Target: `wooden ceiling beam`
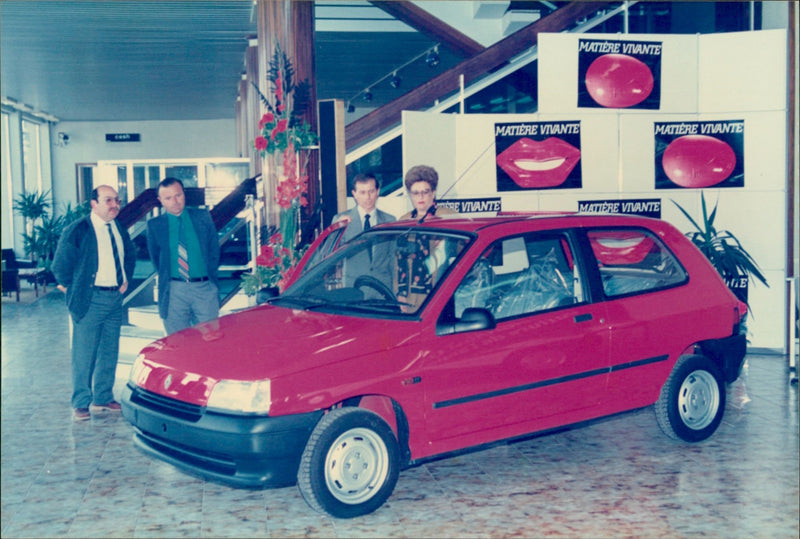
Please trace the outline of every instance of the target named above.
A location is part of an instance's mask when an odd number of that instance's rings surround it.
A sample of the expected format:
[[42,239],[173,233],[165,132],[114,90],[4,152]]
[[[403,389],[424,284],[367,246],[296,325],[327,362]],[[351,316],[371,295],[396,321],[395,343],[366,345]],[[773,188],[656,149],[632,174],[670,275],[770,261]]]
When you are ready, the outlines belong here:
[[413,28],[434,41],[440,43],[456,54],[466,58],[472,57],[485,49],[482,45],[461,32],[432,15],[423,9],[410,2],[375,0],[369,0],[371,4]]
[[542,32],[560,32],[581,18],[588,17],[604,7],[612,5],[614,2],[596,2],[574,1],[558,9],[547,16],[534,22],[479,53],[437,76],[420,86],[347,125],[346,130],[346,146],[348,151],[374,136],[400,123],[402,110],[419,110],[429,107],[436,99],[458,89],[460,85],[459,76],[463,74],[465,85],[501,65],[511,58],[535,46],[538,41],[538,34]]

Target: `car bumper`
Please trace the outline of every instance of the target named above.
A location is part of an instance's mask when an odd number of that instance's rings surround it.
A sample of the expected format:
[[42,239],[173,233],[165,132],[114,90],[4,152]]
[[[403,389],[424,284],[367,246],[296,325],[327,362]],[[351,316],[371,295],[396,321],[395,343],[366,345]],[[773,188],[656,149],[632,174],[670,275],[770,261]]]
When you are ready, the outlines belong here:
[[721,368],[726,383],[732,383],[739,377],[746,352],[746,336],[743,334],[737,334],[727,338],[705,341],[702,344],[703,350],[711,355],[717,361]]
[[142,451],[167,462],[191,474],[239,487],[282,487],[294,484],[301,456],[312,430],[322,415],[322,411],[278,417],[216,413],[160,397],[126,384],[122,394],[122,415],[135,427],[134,443]]

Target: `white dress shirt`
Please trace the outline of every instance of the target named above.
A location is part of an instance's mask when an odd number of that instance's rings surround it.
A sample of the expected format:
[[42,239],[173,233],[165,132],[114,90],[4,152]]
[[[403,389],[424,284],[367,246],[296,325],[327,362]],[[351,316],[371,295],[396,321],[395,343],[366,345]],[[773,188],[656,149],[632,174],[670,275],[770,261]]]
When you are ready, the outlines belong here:
[[[112,287],[117,287],[116,271],[111,242],[105,220],[104,221],[92,211],[90,218],[96,236],[98,248],[98,270],[94,281],[95,286]],[[124,265],[125,255],[123,242],[115,221],[111,221],[111,230],[114,235],[116,243],[123,275],[122,282],[126,282],[127,278],[124,274]]]

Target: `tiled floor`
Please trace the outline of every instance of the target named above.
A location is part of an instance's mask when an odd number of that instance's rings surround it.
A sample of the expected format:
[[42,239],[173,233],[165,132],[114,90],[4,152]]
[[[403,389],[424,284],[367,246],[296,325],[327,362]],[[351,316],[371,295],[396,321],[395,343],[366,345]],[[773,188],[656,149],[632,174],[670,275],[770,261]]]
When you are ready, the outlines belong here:
[[132,445],[130,428],[119,415],[78,423],[71,421],[67,317],[62,296],[52,292],[32,305],[2,305],[2,537],[508,537],[641,537],[798,538],[798,386],[788,384],[786,357],[749,355],[745,377],[730,388],[725,419],[718,432],[707,442],[690,446],[670,441],[659,431],[650,408],[599,421],[583,427],[433,462],[402,472],[396,490],[385,506],[372,515],[352,520],[337,520],[311,511],[294,487],[274,490],[237,490],[184,475],[170,466],[141,454]]

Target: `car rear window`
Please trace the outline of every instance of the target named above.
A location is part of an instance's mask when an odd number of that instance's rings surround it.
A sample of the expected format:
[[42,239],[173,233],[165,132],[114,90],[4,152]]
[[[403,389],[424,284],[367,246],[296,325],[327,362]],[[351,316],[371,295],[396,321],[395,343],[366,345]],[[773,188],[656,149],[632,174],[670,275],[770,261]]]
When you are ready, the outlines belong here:
[[676,258],[654,234],[642,229],[603,229],[588,232],[588,236],[601,277],[604,294],[608,297],[616,297],[656,290],[678,285],[686,281],[687,274]]

